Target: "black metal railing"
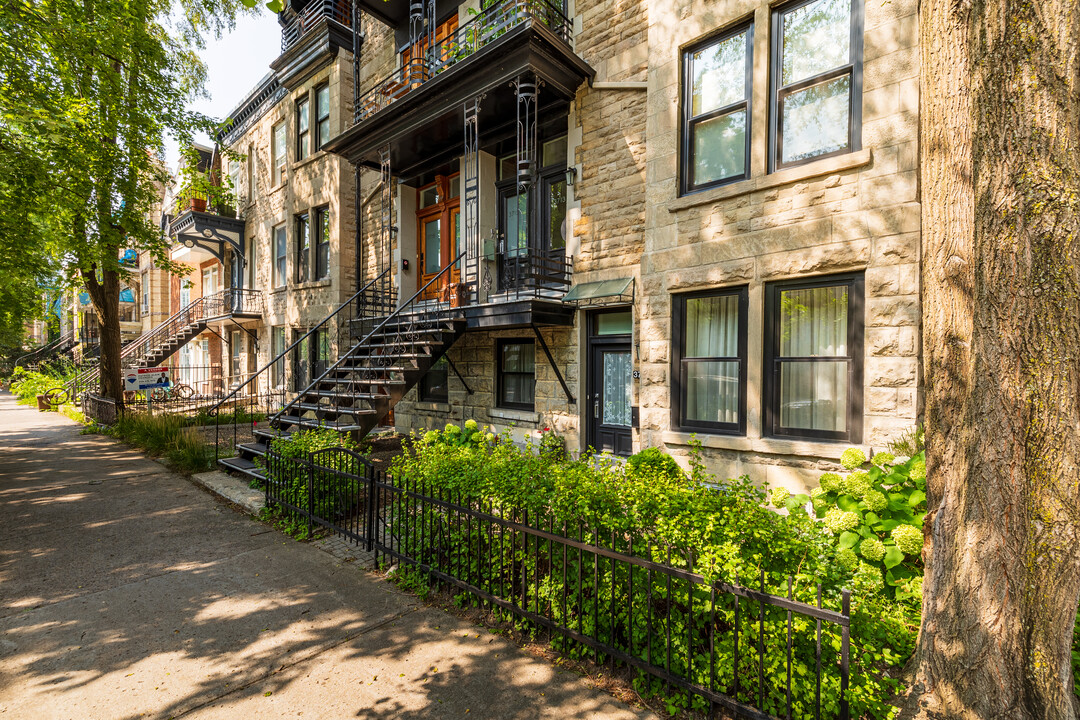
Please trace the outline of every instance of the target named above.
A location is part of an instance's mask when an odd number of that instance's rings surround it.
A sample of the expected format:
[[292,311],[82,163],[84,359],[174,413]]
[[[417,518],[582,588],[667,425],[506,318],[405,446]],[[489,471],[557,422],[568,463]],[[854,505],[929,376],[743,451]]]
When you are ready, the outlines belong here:
[[506,252],[499,253],[497,265],[498,269],[497,293],[489,299],[494,301],[530,297],[543,297],[548,296],[560,299],[570,287],[573,270],[572,259],[561,252],[546,251],[533,248],[522,248]]
[[480,12],[471,20],[443,39],[432,40],[431,35],[425,35],[402,53],[406,60],[399,69],[376,84],[357,98],[354,110],[354,122],[359,122],[382,110],[443,72],[473,55],[500,37],[520,26],[528,24],[540,25],[548,29],[568,45],[572,44],[572,23],[563,11],[561,3],[550,0],[500,0]]
[[[433,329],[455,309],[448,293],[432,292],[445,286],[449,291],[450,280],[466,255],[464,251],[446,265],[406,302],[386,314],[367,317],[367,322],[359,324],[362,329],[353,331],[362,338],[346,352],[342,352],[337,360],[316,377],[272,418],[272,422],[293,408],[304,396],[307,389],[316,386],[356,355],[358,351],[392,328],[391,339],[383,344],[382,358],[391,363],[396,351],[405,349],[415,344],[414,339],[422,332]],[[350,398],[344,407],[333,398],[322,404],[322,409],[338,413],[354,409],[351,398],[363,393],[373,378],[381,374],[379,370],[351,372],[345,381],[337,383],[339,397]],[[469,292],[468,287],[459,285],[457,292],[461,294],[459,302],[463,304]],[[370,331],[364,332],[370,326]]]
[[[261,291],[243,288],[230,288],[205,297],[197,298],[160,324],[123,346],[121,353],[121,367],[142,367],[149,359],[159,363],[165,358],[157,357],[170,343],[185,338],[202,330],[207,320],[239,314],[259,315],[263,309],[263,295]],[[100,366],[88,366],[83,374],[82,381],[91,383],[100,377]],[[77,395],[77,387],[70,390]]]
[[282,30],[281,47],[282,54],[296,44],[307,32],[315,27],[323,19],[332,20],[346,27],[351,27],[351,4],[349,0],[313,0],[300,11],[287,21]]
[[349,449],[330,448],[298,458],[284,457],[271,446],[264,460],[266,502],[312,528],[321,527],[363,545],[375,558],[409,567],[446,586],[528,621],[537,630],[546,629],[559,649],[582,648],[596,661],[635,668],[728,714],[758,720],[781,718],[849,718],[850,593],[845,590],[831,600],[839,609],[824,608],[821,584],[795,586],[794,577],[767,579],[763,571],[751,581],[711,581],[695,570],[695,553],[650,540],[648,536],[594,528],[554,516],[552,512],[506,507],[411,480],[392,477]]
[[64,353],[71,349],[75,345],[75,341],[76,336],[73,331],[69,330],[50,342],[43,345],[20,357],[15,362],[15,367],[25,364],[27,366],[48,360],[52,356]]
[[[294,361],[299,348],[310,342],[316,333],[327,332],[337,337],[337,347],[344,349],[352,346],[351,330],[355,323],[365,321],[371,322],[392,312],[396,301],[396,293],[389,267],[368,283],[303,335],[293,341],[265,365],[207,408],[208,416],[224,416],[228,418],[218,422],[215,438],[215,448],[220,447],[221,436],[231,433],[235,441],[239,436],[240,426],[250,421],[245,414],[248,396],[267,397],[273,399],[273,414],[280,412],[288,403],[288,398],[308,385],[308,378],[304,375],[315,375]],[[221,457],[216,449],[215,461]],[[255,390],[248,389],[254,384]]]

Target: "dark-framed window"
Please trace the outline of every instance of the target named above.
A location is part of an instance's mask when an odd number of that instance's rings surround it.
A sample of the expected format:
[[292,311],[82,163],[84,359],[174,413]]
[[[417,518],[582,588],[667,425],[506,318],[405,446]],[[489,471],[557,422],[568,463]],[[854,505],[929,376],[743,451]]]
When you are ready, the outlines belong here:
[[567,137],[562,135],[541,141],[538,148],[539,164],[533,187],[537,189],[531,193],[522,189],[517,174],[517,157],[514,153],[502,156],[498,161],[497,196],[497,220],[500,239],[500,251],[503,262],[499,279],[500,290],[510,289],[510,285],[531,275],[526,259],[531,255],[560,259],[564,254],[569,231],[567,216],[567,190],[566,175]]
[[297,342],[309,332],[306,328],[293,328],[292,333],[293,342],[296,345],[292,348],[293,380],[292,390],[298,392],[306,388],[311,379],[311,362],[312,358],[310,337],[306,342]]
[[310,280],[311,237],[310,218],[306,212],[296,216],[295,220],[297,244],[296,280],[301,283]]
[[716,433],[745,434],[746,420],[747,350],[747,323],[748,289],[744,286],[673,296],[672,391],[675,414],[674,420],[678,427]]
[[272,185],[275,187],[283,183],[285,179],[287,156],[287,130],[285,121],[281,121],[272,127]]
[[310,155],[310,104],[309,99],[305,97],[297,102],[296,106],[297,114],[297,150],[296,155],[298,161],[302,161]]
[[861,443],[862,438],[863,323],[864,276],[860,273],[767,284],[765,291],[765,430],[768,435]]
[[327,328],[323,327],[314,331],[309,340],[311,344],[310,354],[311,360],[311,379],[313,380],[321,376],[329,368],[330,350],[330,336]]
[[496,365],[497,407],[533,410],[535,401],[535,341],[531,339],[499,339],[496,345]]
[[419,391],[419,400],[426,402],[437,402],[446,403],[448,399],[448,388],[449,364],[445,355],[438,359],[421,379]]
[[273,326],[271,329],[271,353],[272,359],[277,359],[272,366],[271,375],[271,383],[274,388],[280,388],[284,386],[285,368],[285,359],[283,356],[286,347],[285,340],[285,330],[284,326]]
[[773,10],[772,17],[770,137],[771,141],[770,169],[774,170],[856,150],[861,146],[863,4],[860,0],[798,0]]
[[323,279],[329,277],[330,233],[330,216],[329,207],[321,207],[314,210],[315,220],[315,242],[314,246],[315,258],[315,271],[314,280]]
[[328,83],[315,89],[316,118],[315,133],[315,150],[321,150],[330,138],[330,95]]
[[274,273],[273,284],[275,288],[284,287],[287,282],[287,229],[285,224],[277,225],[273,230],[273,241],[274,265],[273,264]]
[[750,162],[753,23],[743,23],[720,34],[696,44],[683,52],[682,143],[681,184],[683,193],[694,192],[748,177]]

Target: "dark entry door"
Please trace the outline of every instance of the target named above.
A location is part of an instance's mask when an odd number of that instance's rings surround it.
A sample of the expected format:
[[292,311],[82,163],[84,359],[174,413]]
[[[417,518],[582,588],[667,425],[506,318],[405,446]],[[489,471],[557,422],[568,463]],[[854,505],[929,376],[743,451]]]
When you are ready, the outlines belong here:
[[595,338],[590,341],[589,360],[589,401],[586,407],[588,430],[588,444],[597,451],[606,451],[619,455],[632,455],[631,384],[632,370],[630,341],[613,338]]

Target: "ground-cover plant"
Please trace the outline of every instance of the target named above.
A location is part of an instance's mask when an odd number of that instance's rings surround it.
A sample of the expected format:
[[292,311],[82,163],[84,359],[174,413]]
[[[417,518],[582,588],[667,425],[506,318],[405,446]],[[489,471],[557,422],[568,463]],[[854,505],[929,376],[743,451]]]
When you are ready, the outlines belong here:
[[[836,535],[801,509],[783,515],[769,508],[764,492],[745,478],[721,480],[707,476],[699,458],[692,458],[690,474],[662,451],[650,448],[622,464],[594,457],[576,461],[534,446],[518,447],[507,437],[497,438],[471,422],[414,437],[410,450],[396,460],[392,472],[398,485],[523,522],[564,537],[703,574],[708,581],[723,581],[786,596],[790,577],[792,597],[815,604],[819,582],[826,607],[837,609],[842,588],[852,588],[858,568],[840,563]],[[718,687],[733,694],[736,673],[739,679],[738,699],[751,701],[777,716],[786,715],[786,613],[766,606],[763,633],[757,604],[745,599],[738,615],[729,596],[711,593],[709,585],[676,580],[660,572],[630,571],[630,563],[614,562],[597,553],[563,552],[566,546],[478,522],[466,522],[437,503],[414,501],[400,493],[389,511],[393,528],[401,528],[409,556],[436,567],[450,567],[474,586],[500,589],[561,624],[662,666],[701,685],[710,685],[710,658],[716,662]],[[891,596],[870,592],[855,596],[852,607],[851,701],[853,716],[888,717],[893,710],[886,701],[898,688],[899,666],[910,651],[908,613]],[[793,700],[796,713],[812,709],[815,695],[815,622],[793,616]],[[834,712],[839,683],[835,662],[840,645],[839,628],[823,625],[823,716]],[[703,701],[664,689],[662,681],[642,673],[638,680],[639,692],[664,694],[669,709],[705,708]],[[558,648],[573,657],[594,652],[583,646],[556,638]],[[765,682],[759,685],[756,648],[763,645]],[[743,641],[741,655],[734,652],[735,627]]]
[[102,429],[106,434],[128,442],[144,450],[150,455],[163,457],[184,474],[202,472],[212,469],[214,453],[212,447],[205,443],[195,429],[187,427],[186,419],[175,415],[148,415],[136,413],[124,413],[118,418],[116,423]]
[[10,381],[11,390],[16,396],[18,404],[32,405],[36,403],[36,396],[45,393],[66,383],[70,378],[61,374],[44,373],[30,370],[20,367],[16,367],[13,372]]
[[[265,514],[285,532],[299,540],[308,539],[312,527],[304,513],[309,512],[321,518],[337,520],[354,511],[366,488],[361,479],[364,475],[356,443],[346,435],[329,428],[317,428],[311,430],[299,431],[274,439],[270,445],[270,453],[257,461],[267,476],[268,492],[275,506]],[[338,450],[348,450],[353,452],[342,453]]]

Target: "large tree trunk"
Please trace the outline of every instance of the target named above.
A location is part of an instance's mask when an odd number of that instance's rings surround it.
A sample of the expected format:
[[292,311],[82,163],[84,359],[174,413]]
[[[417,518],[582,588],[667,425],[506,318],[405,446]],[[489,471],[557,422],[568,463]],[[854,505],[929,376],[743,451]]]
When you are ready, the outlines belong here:
[[1080,422],[1080,250],[1077,245],[1080,192],[1077,38],[1080,7],[1058,0],[1001,1],[923,0],[921,7],[921,136],[924,340],[928,477],[923,618],[918,647],[911,664],[914,682],[904,714],[972,718],[1074,718],[1070,648],[1080,586],[1080,505],[1078,501]]
[[100,272],[103,279],[99,282],[94,271],[82,273],[85,285],[95,310],[100,326],[100,386],[102,395],[115,401],[118,413],[123,411],[123,382],[121,362],[121,334],[119,320],[119,272],[115,269],[106,269]]

